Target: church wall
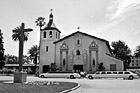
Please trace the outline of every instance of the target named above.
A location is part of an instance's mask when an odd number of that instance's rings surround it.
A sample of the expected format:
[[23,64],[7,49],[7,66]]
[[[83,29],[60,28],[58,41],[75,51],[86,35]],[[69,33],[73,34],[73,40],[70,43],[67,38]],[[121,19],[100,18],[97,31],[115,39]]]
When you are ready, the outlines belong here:
[[[75,34],[75,35],[65,39],[66,40],[64,40],[56,44],[56,62],[59,68],[60,66],[60,47],[63,43],[65,41],[65,42],[68,46],[68,69],[69,67],[68,71],[69,70],[73,69],[71,59],[71,52],[72,50],[74,55],[76,54],[76,50],[78,49],[82,52],[80,53],[83,54],[86,52],[87,53],[87,57],[86,62],[88,63],[84,63],[87,65],[83,68],[87,71],[89,71],[89,46],[93,40],[97,43],[98,47],[98,63],[99,63],[103,62],[104,66],[108,68],[107,65],[108,67],[108,62],[109,62],[106,57],[106,51],[109,51],[107,47],[106,42],[104,42],[100,40],[92,38],[91,37],[80,34]],[[81,46],[76,46],[76,39],[79,38],[80,38],[82,42],[81,41]],[[97,68],[97,64],[95,64],[96,66],[96,70]],[[94,68],[91,69],[94,70]]]
[[119,71],[123,71],[124,70],[123,61],[120,60],[110,56],[106,55],[107,65],[106,64],[106,69],[104,70],[110,70],[110,65],[112,64],[116,65],[116,70]]
[[[40,74],[43,70],[43,65],[48,65],[49,67],[51,63],[54,63],[54,59],[55,49],[55,45],[52,43],[56,40],[55,35],[55,31],[52,31],[52,38],[50,38],[49,34],[49,30],[45,31],[46,30],[42,31],[41,31],[40,35],[41,33],[40,40],[41,38],[40,47],[40,59],[39,68]],[[46,32],[46,36],[44,39],[44,32]],[[47,48],[48,46],[48,50]]]

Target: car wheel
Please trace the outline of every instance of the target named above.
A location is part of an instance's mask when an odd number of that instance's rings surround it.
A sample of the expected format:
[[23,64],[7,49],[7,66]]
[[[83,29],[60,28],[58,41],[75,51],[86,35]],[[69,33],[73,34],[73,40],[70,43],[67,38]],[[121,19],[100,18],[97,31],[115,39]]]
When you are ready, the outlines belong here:
[[76,78],[72,75],[71,74],[70,79],[74,79]]
[[87,77],[90,79],[94,79],[93,78],[91,75]]
[[133,80],[135,78],[133,76],[129,76],[129,80]]
[[41,74],[41,78],[44,78],[46,76],[42,75]]

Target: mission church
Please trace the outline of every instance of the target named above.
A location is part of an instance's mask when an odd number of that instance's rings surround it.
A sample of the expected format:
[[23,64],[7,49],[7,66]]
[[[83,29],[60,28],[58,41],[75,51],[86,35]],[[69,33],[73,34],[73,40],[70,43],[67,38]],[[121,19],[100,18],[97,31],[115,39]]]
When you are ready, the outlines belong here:
[[40,73],[44,73],[49,71],[50,65],[52,63],[56,63],[57,67],[59,70],[60,71],[75,71],[77,70],[89,72],[94,72],[98,70],[98,66],[101,62],[102,63],[105,68],[105,70],[109,70],[114,71],[119,70],[123,70],[123,61],[120,60],[114,57],[111,51],[111,49],[108,41],[94,36],[88,34],[83,32],[77,31],[71,34],[60,39],[61,33],[61,32],[55,25],[53,21],[53,16],[52,11],[49,17],[49,21],[47,25],[40,31],[40,50],[39,67],[39,71]]

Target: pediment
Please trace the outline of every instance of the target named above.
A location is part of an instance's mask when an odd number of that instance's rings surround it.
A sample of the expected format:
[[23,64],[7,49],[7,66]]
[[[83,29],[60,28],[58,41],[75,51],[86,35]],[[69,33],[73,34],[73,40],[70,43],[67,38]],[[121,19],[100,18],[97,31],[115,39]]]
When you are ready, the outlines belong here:
[[64,41],[60,47],[60,49],[68,49],[68,46],[65,41]]
[[93,40],[89,46],[90,49],[97,48],[98,48],[98,44]]

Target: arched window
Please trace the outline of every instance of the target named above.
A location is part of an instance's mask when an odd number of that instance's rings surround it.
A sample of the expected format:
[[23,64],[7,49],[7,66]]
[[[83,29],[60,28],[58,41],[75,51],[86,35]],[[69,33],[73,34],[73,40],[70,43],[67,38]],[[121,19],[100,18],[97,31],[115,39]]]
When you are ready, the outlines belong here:
[[56,33],[56,40],[57,38],[57,31]]
[[50,31],[49,34],[50,38],[52,38],[52,31]]
[[46,37],[46,32],[42,33],[45,35],[43,35],[45,39]]
[[80,40],[78,38],[77,43],[78,46],[80,44]]
[[63,66],[65,66],[65,59],[63,59]]
[[93,58],[93,66],[95,66],[95,58]]
[[60,33],[58,33],[58,39],[60,39]]
[[48,46],[46,46],[46,52],[48,52]]
[[77,50],[77,55],[80,55],[80,50]]

